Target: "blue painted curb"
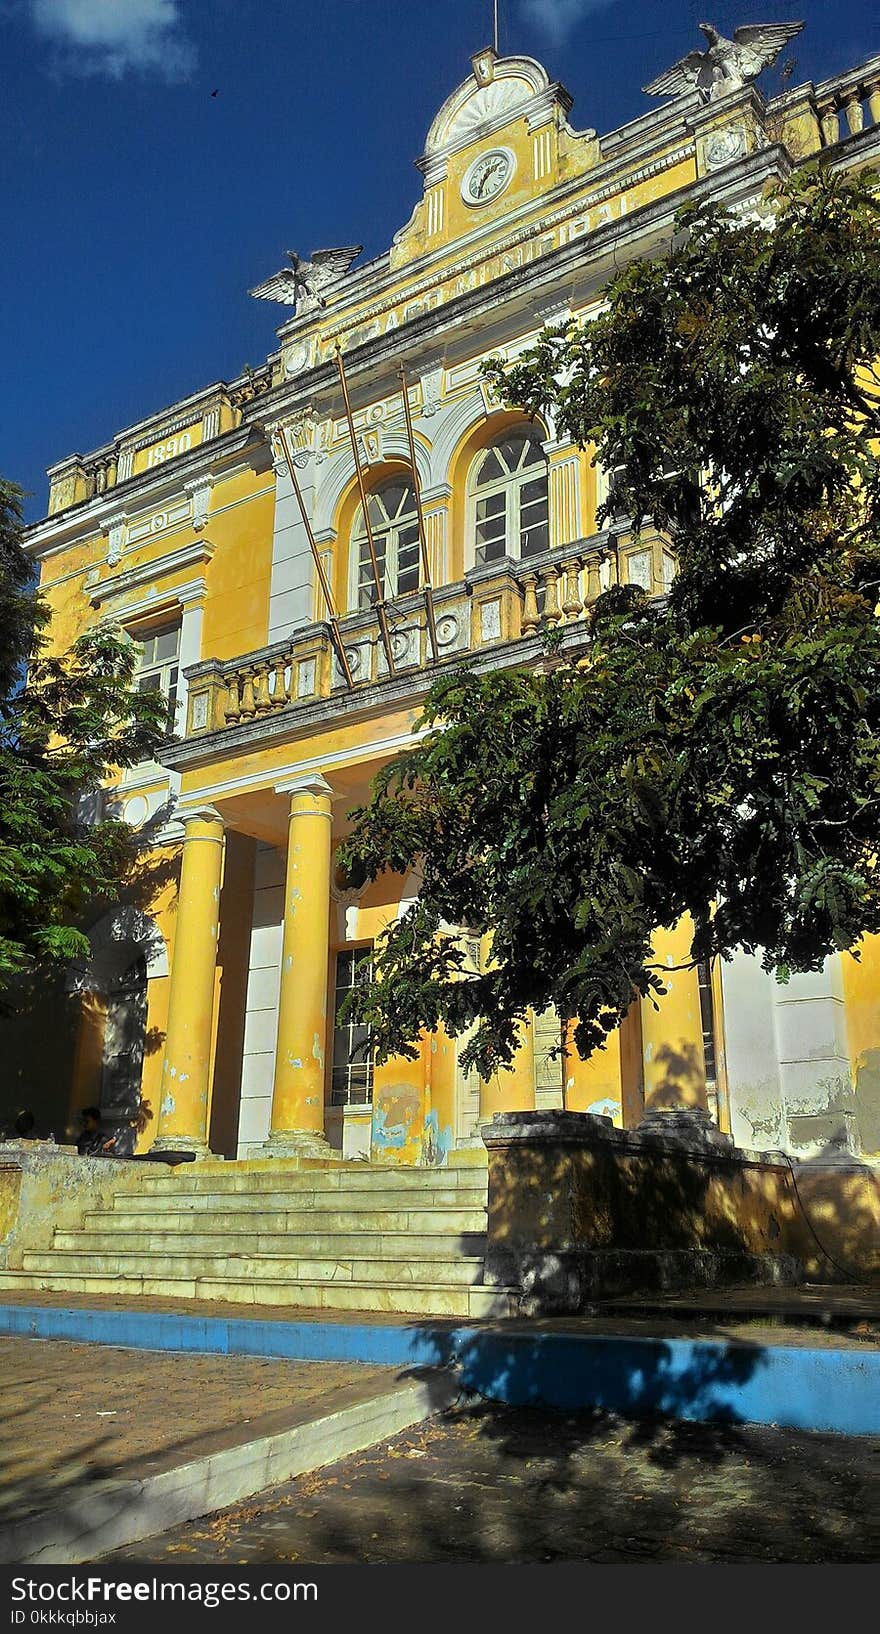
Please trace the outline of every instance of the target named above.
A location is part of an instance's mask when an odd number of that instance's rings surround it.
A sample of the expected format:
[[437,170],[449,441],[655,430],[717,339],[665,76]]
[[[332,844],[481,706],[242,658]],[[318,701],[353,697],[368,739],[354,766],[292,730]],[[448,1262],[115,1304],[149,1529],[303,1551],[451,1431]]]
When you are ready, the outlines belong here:
[[619,1336],[473,1326],[449,1327],[411,1319],[392,1324],[328,1323],[105,1310],[1,1305],[0,1334],[95,1343],[148,1350],[253,1355],[294,1360],[340,1361],[401,1367],[455,1366],[464,1386],[492,1400],[516,1406],[541,1405],[569,1410],[599,1408],[634,1416],[653,1412],[693,1422],[765,1423],[806,1430],[880,1436],[880,1351],[753,1344],[700,1339]]

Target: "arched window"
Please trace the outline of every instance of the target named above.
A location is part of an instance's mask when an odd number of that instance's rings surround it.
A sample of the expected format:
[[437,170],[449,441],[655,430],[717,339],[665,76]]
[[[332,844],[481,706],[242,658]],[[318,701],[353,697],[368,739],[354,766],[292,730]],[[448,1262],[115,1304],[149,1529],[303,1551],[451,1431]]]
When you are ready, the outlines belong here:
[[471,469],[470,490],[473,513],[474,561],[477,566],[508,556],[519,559],[533,556],[549,548],[549,518],[547,462],[539,430],[531,425],[511,430],[479,453]]
[[[420,551],[416,497],[410,477],[401,476],[386,479],[369,494],[367,501],[380,578],[383,582],[385,598],[391,599],[419,589],[420,577]],[[370,555],[363,511],[359,506],[352,533],[353,578],[351,604],[357,611],[368,608],[376,602],[376,586]]]

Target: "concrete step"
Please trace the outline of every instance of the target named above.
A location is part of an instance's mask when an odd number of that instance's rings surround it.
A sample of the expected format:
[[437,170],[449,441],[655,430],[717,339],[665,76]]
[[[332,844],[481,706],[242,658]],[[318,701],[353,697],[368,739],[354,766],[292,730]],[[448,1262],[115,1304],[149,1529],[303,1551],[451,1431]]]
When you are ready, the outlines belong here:
[[228,1212],[217,1205],[212,1210],[182,1209],[156,1214],[138,1205],[112,1211],[88,1211],[82,1220],[85,1229],[153,1232],[167,1230],[178,1231],[225,1232],[237,1230],[268,1232],[284,1232],[291,1229],[322,1235],[328,1232],[358,1230],[360,1234],[398,1232],[436,1235],[453,1239],[457,1234],[486,1230],[486,1209],[425,1206],[383,1207],[365,1208],[353,1211],[346,1206],[295,1211],[277,1208],[266,1211],[250,1205],[258,1200],[236,1200],[236,1209]]
[[175,1195],[213,1191],[226,1194],[237,1191],[340,1192],[350,1195],[375,1189],[411,1192],[433,1192],[434,1188],[449,1191],[486,1194],[487,1176],[485,1168],[431,1169],[384,1167],[352,1164],[344,1171],[285,1170],[280,1164],[268,1163],[264,1169],[253,1169],[231,1164],[226,1172],[212,1165],[208,1169],[197,1165],[179,1166],[161,1175],[143,1174],[137,1191],[146,1195]]
[[68,1250],[23,1253],[21,1269],[31,1272],[67,1275],[133,1275],[166,1278],[273,1280],[290,1280],[309,1283],[336,1280],[376,1284],[389,1282],[448,1285],[477,1283],[483,1279],[483,1257],[454,1254],[420,1261],[366,1257],[363,1244],[359,1255],[336,1259],[315,1254],[299,1257],[288,1254],[199,1254],[188,1251],[148,1254],[142,1250],[84,1253]]
[[[456,1254],[484,1256],[486,1247],[486,1233],[477,1231],[457,1234],[328,1232],[322,1234],[299,1230],[264,1232],[244,1229],[231,1234],[226,1226],[210,1232],[177,1230],[110,1230],[98,1214],[95,1229],[56,1231],[52,1251],[72,1251],[85,1254],[132,1253],[219,1253],[239,1255],[279,1254],[294,1258],[334,1258],[370,1255],[382,1260],[447,1259]],[[259,1216],[245,1216],[248,1224]]]
[[312,1213],[321,1210],[342,1210],[361,1219],[366,1213],[383,1209],[486,1209],[485,1193],[467,1193],[445,1188],[428,1191],[415,1191],[383,1187],[353,1192],[304,1192],[295,1194],[277,1190],[238,1191],[224,1193],[215,1191],[140,1194],[128,1192],[114,1195],[113,1213],[126,1213],[133,1209],[158,1216],[167,1212],[190,1211],[225,1212],[230,1209],[249,1209]]
[[96,1275],[65,1276],[56,1272],[0,1271],[0,1289],[19,1296],[28,1292],[58,1292],[63,1294],[161,1297],[222,1302],[237,1305],[273,1305],[308,1310],[338,1310],[478,1318],[501,1317],[517,1314],[518,1291],[502,1287],[396,1283],[383,1285],[338,1281],[300,1282],[242,1279],[233,1284],[208,1278],[169,1278],[135,1275],[116,1276]]

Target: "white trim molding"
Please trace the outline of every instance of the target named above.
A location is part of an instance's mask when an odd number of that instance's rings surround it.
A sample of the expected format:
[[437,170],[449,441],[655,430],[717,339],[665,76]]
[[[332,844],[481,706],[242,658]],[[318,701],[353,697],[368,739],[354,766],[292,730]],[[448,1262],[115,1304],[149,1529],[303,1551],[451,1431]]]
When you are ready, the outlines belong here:
[[[108,601],[160,578],[209,561],[213,553],[214,546],[205,538],[167,554],[129,568],[117,575],[85,588],[93,607],[97,608]],[[167,595],[171,598],[180,599],[184,586],[169,588]],[[203,578],[193,582],[204,586],[205,582]]]

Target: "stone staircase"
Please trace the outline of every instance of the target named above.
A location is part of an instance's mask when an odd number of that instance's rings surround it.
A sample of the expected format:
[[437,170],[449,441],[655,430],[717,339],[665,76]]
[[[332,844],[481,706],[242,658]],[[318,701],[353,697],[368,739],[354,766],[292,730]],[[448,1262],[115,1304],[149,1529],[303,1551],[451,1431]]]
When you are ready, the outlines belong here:
[[0,1270],[0,1289],[7,1291],[160,1296],[331,1311],[394,1312],[454,1317],[511,1315],[516,1307],[515,1291],[485,1284],[487,1174],[485,1166],[415,1169],[350,1163],[331,1168],[299,1168],[274,1160],[263,1163],[203,1163],[166,1170],[126,1168],[122,1185],[104,1205],[55,1227],[51,1248],[41,1251],[22,1249],[17,1267]]

